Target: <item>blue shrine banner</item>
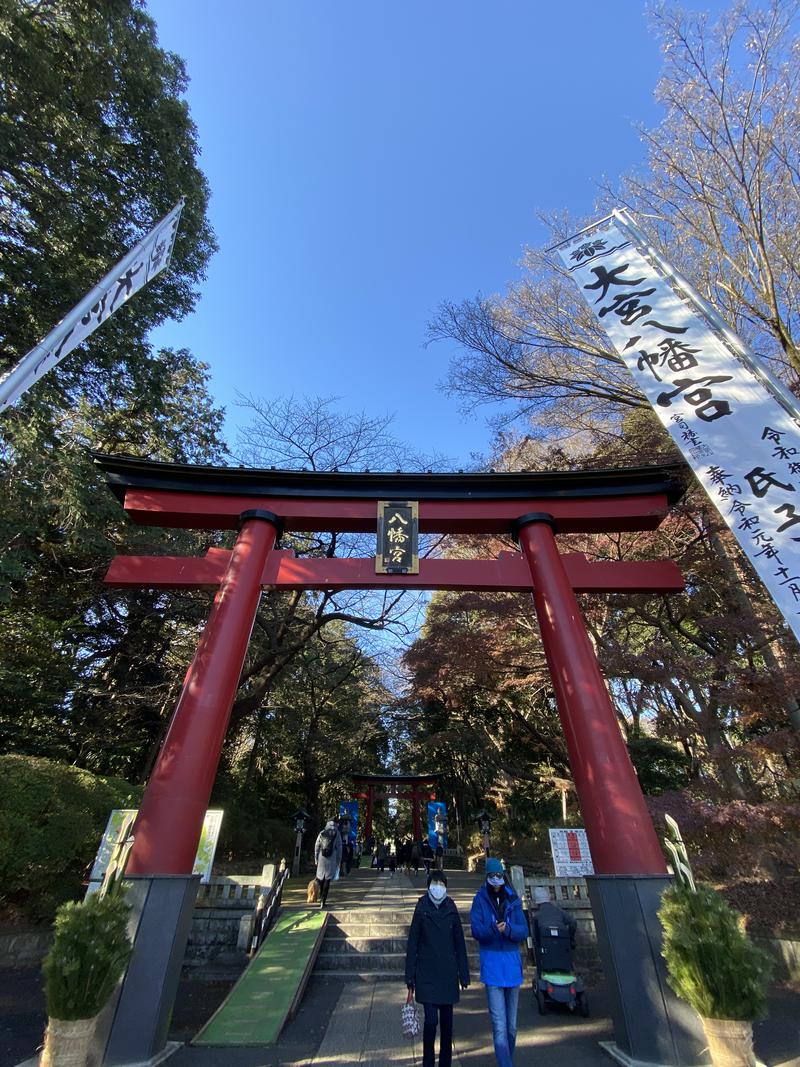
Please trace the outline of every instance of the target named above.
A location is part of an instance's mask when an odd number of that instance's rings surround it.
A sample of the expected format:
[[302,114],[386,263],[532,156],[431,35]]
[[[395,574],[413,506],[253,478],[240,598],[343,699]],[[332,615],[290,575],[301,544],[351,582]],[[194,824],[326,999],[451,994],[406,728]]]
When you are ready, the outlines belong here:
[[351,821],[349,839],[351,843],[355,846],[357,837],[357,830],[359,810],[359,802],[356,800],[340,802],[340,819],[345,816],[349,817]]
[[431,848],[435,850],[440,843],[443,848],[448,848],[447,818],[446,803],[438,801],[432,801],[427,804],[428,816],[428,837]]

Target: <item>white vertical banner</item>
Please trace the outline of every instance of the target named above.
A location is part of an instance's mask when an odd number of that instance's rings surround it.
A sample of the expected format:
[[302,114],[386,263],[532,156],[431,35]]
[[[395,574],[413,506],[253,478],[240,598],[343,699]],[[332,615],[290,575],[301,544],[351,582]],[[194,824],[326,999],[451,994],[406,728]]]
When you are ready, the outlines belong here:
[[24,356],[22,360],[0,381],[0,413],[12,404],[34,383],[57,364],[131,297],[169,264],[183,206],[182,200],[79,302],[45,338]]
[[800,428],[793,400],[767,374],[710,306],[648,246],[645,238],[623,213],[615,214],[558,246],[561,259],[641,389],[757,571],[795,635],[800,640]]

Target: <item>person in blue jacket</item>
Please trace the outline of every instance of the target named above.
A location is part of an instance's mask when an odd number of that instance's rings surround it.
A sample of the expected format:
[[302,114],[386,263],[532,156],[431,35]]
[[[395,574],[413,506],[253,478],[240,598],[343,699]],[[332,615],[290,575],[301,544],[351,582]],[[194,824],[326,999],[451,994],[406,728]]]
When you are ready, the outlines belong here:
[[516,1042],[519,989],[524,980],[519,945],[528,937],[528,929],[520,898],[506,882],[501,861],[493,856],[486,860],[486,881],[474,897],[470,915],[472,935],[480,945],[480,978],[486,987],[488,1007],[492,1025],[495,1054],[498,1067],[513,1067],[513,1055]]

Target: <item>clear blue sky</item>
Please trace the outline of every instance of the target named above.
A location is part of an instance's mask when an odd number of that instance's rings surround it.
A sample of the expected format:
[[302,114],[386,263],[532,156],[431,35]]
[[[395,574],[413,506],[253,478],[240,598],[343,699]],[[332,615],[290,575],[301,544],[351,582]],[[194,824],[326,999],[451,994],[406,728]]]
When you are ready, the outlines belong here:
[[149,0],[162,45],[184,57],[191,80],[188,96],[212,193],[210,215],[219,243],[196,313],[182,322],[166,324],[153,335],[154,343],[188,347],[212,368],[212,392],[227,408],[229,438],[244,415],[234,405],[236,389],[269,397],[288,394],[339,395],[345,408],[395,414],[395,433],[421,451],[439,450],[464,466],[472,452],[486,450],[490,438],[481,416],[463,420],[455,401],[438,390],[452,352],[444,344],[423,348],[426,324],[440,301],[500,292],[516,276],[523,248],[547,240],[536,211],[567,210],[591,217],[599,176],[616,176],[644,158],[635,123],[654,124],[660,113],[652,97],[661,59],[638,0],[580,0],[552,4],[530,0],[340,0],[336,3],[319,0]]

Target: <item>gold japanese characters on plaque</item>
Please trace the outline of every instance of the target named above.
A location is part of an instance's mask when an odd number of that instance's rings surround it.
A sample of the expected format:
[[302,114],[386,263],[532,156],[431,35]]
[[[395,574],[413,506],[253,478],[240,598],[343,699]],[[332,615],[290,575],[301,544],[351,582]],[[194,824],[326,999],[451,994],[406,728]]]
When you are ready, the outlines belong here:
[[419,574],[418,539],[418,503],[414,501],[400,501],[384,500],[378,502],[377,531],[376,573],[395,574]]

